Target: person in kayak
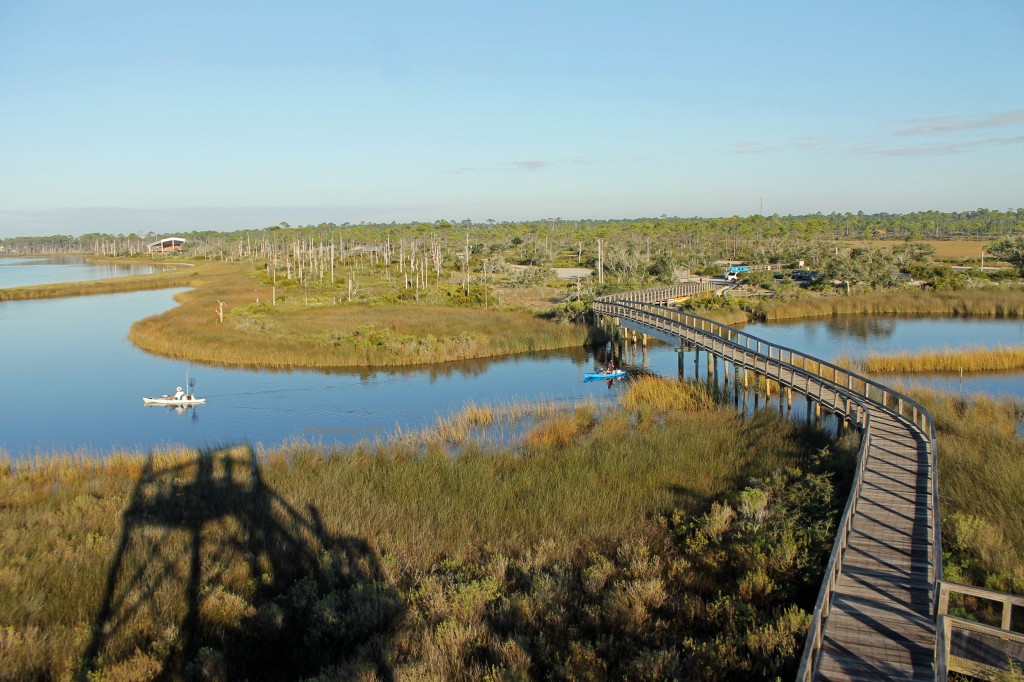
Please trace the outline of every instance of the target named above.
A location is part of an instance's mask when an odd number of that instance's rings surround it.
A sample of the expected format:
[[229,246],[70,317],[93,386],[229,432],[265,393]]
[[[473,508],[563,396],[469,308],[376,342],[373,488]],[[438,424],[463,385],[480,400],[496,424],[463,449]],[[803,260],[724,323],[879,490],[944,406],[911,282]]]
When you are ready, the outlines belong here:
[[178,386],[175,393],[171,397],[172,399],[177,400],[181,400],[185,398],[185,395],[183,391],[182,387]]

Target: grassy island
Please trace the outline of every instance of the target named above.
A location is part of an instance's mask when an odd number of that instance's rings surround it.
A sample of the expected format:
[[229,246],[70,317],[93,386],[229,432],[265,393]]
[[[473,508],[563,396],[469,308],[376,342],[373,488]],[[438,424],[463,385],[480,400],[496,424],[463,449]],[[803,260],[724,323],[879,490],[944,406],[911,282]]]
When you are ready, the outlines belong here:
[[133,324],[128,338],[142,349],[165,356],[209,363],[269,367],[319,367],[408,365],[497,356],[523,352],[582,345],[587,330],[579,325],[562,324],[522,311],[454,307],[413,302],[342,301],[278,292],[275,303],[273,289],[238,263],[203,263],[193,281],[194,288],[177,296],[179,307]]

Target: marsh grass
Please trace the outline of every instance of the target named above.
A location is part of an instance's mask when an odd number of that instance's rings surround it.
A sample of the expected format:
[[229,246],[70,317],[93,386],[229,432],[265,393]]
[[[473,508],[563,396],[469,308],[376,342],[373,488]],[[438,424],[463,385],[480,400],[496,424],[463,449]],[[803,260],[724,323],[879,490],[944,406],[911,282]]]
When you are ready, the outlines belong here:
[[[411,302],[386,304],[332,302],[306,306],[302,298],[290,298],[272,306],[272,289],[251,276],[244,265],[236,263],[209,263],[194,281],[194,289],[177,296],[179,307],[133,324],[128,339],[145,350],[168,357],[230,366],[289,367],[395,366],[445,362],[583,345],[587,332],[584,326],[555,323],[527,313],[502,310],[438,306]],[[219,302],[224,301],[224,323],[219,320]]]
[[[802,478],[816,463],[825,438],[763,411],[747,421],[728,408],[709,405],[703,388],[653,387],[640,382],[626,403],[660,394],[688,409],[635,411],[626,406],[600,413],[593,405],[496,408],[472,406],[455,419],[475,428],[503,419],[530,422],[518,444],[501,449],[465,442],[456,458],[442,444],[462,427],[443,425],[397,441],[329,451],[299,442],[270,452],[237,446],[98,459],[81,454],[0,467],[0,679],[91,677],[99,679],[310,677],[357,679],[587,676],[660,677],[727,669],[744,676],[771,677],[793,666],[807,617],[793,602],[812,600],[817,581],[788,590],[800,561],[823,562],[832,537],[802,540],[795,534],[801,512],[791,506],[750,518],[741,514],[705,538],[703,514],[715,503],[749,509],[732,496],[751,485],[765,488],[770,510],[793,504],[787,490],[810,485],[830,508],[839,506],[826,482]],[[763,546],[787,548],[766,564],[742,547],[756,533],[781,534]],[[849,468],[846,455],[826,458],[834,470]],[[721,571],[709,579],[709,559],[722,556]],[[747,615],[729,624],[720,615],[738,609]]]
[[756,318],[771,322],[792,319],[852,314],[871,315],[923,315],[1010,318],[1024,317],[1024,295],[1020,291],[1001,289],[987,290],[941,291],[908,291],[881,293],[868,295],[815,297],[775,303],[766,301],[755,308],[752,314]]
[[993,372],[1018,370],[1024,368],[1024,347],[1014,346],[998,346],[989,348],[964,348],[905,352],[882,355],[870,355],[860,358],[840,357],[836,362],[842,366],[865,372],[877,374],[916,373]]
[[713,388],[705,384],[665,381],[653,376],[642,376],[630,382],[628,389],[622,399],[622,405],[631,410],[665,414],[683,412],[693,412],[710,408],[717,401]]
[[946,579],[1024,594],[1024,500],[1020,493],[1024,488],[1024,440],[1018,434],[1018,426],[1024,411],[1024,404],[1010,400],[997,400],[980,394],[968,398],[915,388],[911,394],[931,411],[937,421],[938,433],[939,478],[944,550],[948,557],[945,568]]
[[0,301],[34,300],[64,297],[106,294],[190,286],[199,274],[196,268],[183,267],[150,274],[77,282],[47,284],[23,287],[5,288],[0,289]]
[[1024,317],[1024,295],[1020,290],[995,288],[957,291],[891,291],[882,293],[847,296],[817,295],[801,291],[799,295],[755,300],[735,299],[737,306],[703,308],[698,299],[686,308],[691,309],[697,314],[727,325],[741,325],[752,320],[774,322],[797,319],[846,315],[882,315],[1017,318]]

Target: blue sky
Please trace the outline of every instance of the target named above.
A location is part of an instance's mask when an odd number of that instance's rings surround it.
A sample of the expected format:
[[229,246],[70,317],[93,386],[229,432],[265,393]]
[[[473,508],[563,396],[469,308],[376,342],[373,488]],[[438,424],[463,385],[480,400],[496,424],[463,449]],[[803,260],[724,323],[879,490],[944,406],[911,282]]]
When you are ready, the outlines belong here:
[[749,215],[779,213],[1000,209],[1024,207],[1024,2],[913,0],[874,2],[443,2],[64,2],[0,0],[0,235],[224,229],[289,224],[374,221]]

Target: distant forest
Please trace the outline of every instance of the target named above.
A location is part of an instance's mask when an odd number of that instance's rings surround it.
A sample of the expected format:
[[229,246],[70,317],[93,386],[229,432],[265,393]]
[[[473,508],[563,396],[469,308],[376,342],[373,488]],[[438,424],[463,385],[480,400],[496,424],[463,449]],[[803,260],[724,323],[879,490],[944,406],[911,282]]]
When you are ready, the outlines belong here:
[[[748,259],[757,262],[780,262],[813,243],[843,240],[942,240],[965,239],[990,240],[1024,237],[1024,209],[1002,211],[980,209],[962,212],[929,211],[904,214],[833,213],[792,216],[760,216],[716,218],[691,218],[669,217],[603,220],[576,220],[557,218],[529,221],[449,221],[397,223],[322,223],[318,225],[292,226],[285,222],[264,228],[226,232],[207,230],[178,231],[172,234],[188,239],[187,256],[226,259],[249,257],[256,243],[282,245],[296,241],[343,246],[347,249],[382,247],[403,239],[443,244],[447,253],[467,251],[477,257],[501,254],[507,261],[536,266],[594,265],[602,241],[605,249],[642,252],[647,259],[689,263],[698,268],[720,258]],[[132,256],[146,253],[146,244],[173,233],[116,234],[92,233],[79,236],[59,235],[0,239],[0,252],[6,255],[65,254]]]

